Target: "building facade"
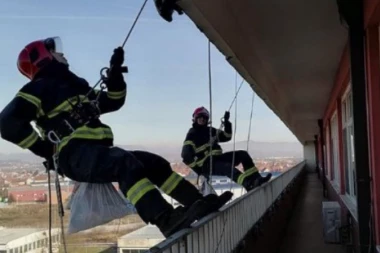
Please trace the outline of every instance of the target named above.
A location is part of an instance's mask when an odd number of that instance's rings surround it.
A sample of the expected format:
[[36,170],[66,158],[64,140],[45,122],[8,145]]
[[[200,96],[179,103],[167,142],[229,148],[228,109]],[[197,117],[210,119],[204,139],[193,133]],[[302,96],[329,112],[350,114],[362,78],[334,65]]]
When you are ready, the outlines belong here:
[[[358,187],[369,187],[370,197],[366,204],[370,205],[369,225],[369,235],[376,245],[380,245],[380,124],[380,63],[379,38],[380,6],[379,1],[366,0],[364,4],[364,25],[365,29],[364,52],[354,52],[350,47],[354,42],[352,38],[347,41],[347,45],[341,57],[340,65],[337,70],[334,88],[330,96],[329,103],[322,121],[320,134],[316,138],[316,146],[320,176],[324,179],[324,184],[328,198],[339,202],[343,210],[343,225],[341,232],[343,242],[354,245],[353,250],[359,252],[361,242],[360,237],[362,233],[359,226],[365,227],[359,221],[360,214],[364,216],[365,211],[357,201],[363,201],[363,195],[358,193]],[[363,64],[365,73],[365,81],[356,86],[356,92],[360,87],[365,89],[366,95],[364,104],[366,111],[361,111],[355,106],[360,106],[358,100],[354,100],[353,76],[351,65],[361,63],[352,61],[358,53],[364,53],[365,60]],[[354,112],[357,117],[365,117],[364,127],[366,124],[368,147],[355,148],[355,142],[363,142],[362,137],[357,136],[363,134],[360,122],[354,127]],[[367,169],[360,160],[358,164],[358,154],[362,158],[366,155],[369,169],[369,180],[363,180],[357,175]],[[380,247],[378,246],[377,252],[380,252]]]
[[[38,253],[49,252],[49,234],[48,230],[37,229],[33,228],[0,228],[0,253]],[[59,247],[60,243],[60,230],[56,228],[52,228],[52,246],[53,252],[58,252]]]

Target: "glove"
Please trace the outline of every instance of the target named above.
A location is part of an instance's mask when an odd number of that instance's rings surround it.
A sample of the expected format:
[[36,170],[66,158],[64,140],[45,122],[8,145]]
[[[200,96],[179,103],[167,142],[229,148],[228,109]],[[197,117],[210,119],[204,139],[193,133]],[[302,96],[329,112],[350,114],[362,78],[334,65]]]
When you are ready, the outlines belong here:
[[230,112],[228,111],[226,111],[224,115],[224,122],[230,121],[229,120],[230,116]]
[[[114,49],[114,52],[112,56],[111,55],[110,64],[111,68],[107,69],[106,73],[108,78],[114,79],[115,75],[117,79],[117,77],[122,75],[122,73],[128,73],[128,67],[122,65],[124,62],[124,51],[122,47],[117,47],[119,48]],[[106,85],[108,85],[107,78],[105,81]]]
[[122,47],[117,47],[119,48],[114,49],[114,52],[110,60],[110,66],[113,67],[121,68],[121,67],[124,62],[124,51]]

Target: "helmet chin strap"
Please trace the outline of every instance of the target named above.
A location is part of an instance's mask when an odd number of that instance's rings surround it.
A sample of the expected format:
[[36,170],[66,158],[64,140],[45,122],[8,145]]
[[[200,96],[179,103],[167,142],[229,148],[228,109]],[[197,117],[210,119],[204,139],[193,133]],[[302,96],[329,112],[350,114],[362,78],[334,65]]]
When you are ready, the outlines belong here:
[[54,59],[59,62],[67,66],[69,66],[67,59],[61,54],[60,54],[53,52],[51,53]]

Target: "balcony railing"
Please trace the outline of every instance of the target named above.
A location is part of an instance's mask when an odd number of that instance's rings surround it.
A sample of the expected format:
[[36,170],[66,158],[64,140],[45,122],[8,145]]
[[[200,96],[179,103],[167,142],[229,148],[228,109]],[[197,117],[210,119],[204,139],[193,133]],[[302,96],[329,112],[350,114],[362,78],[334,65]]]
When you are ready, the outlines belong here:
[[261,187],[248,193],[226,205],[217,213],[211,214],[194,224],[192,228],[178,232],[157,245],[148,252],[155,253],[207,253],[214,252],[223,253],[232,252],[238,245],[249,231],[275,202],[286,188],[299,174],[305,168],[305,162],[302,162],[280,175]]

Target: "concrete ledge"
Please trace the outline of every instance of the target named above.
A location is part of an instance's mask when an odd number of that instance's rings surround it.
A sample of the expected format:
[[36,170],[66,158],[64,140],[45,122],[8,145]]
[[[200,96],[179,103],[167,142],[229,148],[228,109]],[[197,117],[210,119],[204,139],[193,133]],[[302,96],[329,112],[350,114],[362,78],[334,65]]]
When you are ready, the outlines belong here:
[[275,203],[273,207],[269,209],[255,226],[251,230],[246,236],[234,252],[258,252],[273,253],[278,252],[284,234],[289,221],[291,217],[294,205],[296,204],[298,195],[302,186],[304,177],[307,172],[306,170],[302,170],[298,176],[293,180],[282,195]]

